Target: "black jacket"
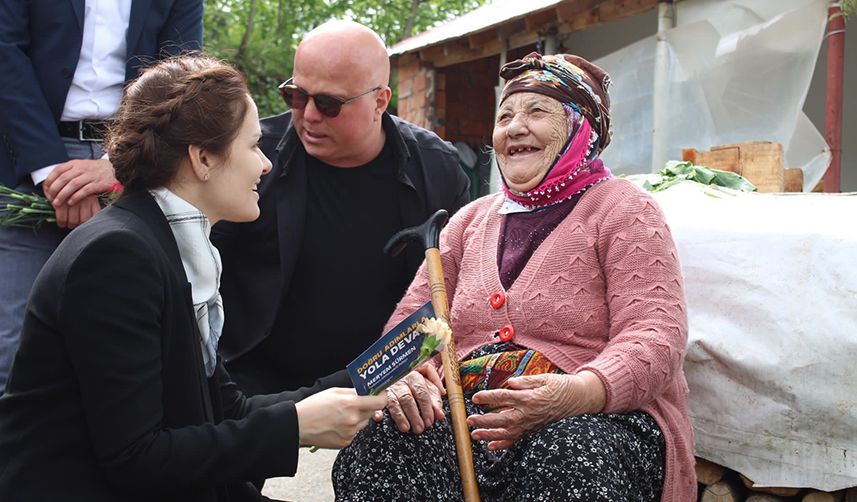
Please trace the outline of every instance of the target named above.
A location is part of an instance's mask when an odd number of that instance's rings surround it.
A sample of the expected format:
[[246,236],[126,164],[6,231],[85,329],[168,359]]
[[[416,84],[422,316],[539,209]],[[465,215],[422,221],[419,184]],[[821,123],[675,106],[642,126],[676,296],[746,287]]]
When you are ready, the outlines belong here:
[[205,376],[190,288],[173,234],[159,206],[147,192],[125,195],[68,236],[53,255],[36,280],[26,312],[22,336],[5,395],[0,400],[0,500],[62,500],[117,501],[121,500],[242,501],[261,500],[258,491],[245,481],[294,474],[297,466],[298,426],[294,402],[329,385],[320,380],[313,389],[245,399],[230,380],[220,361],[211,379]]
[[[261,148],[273,165],[272,171],[263,178],[259,189],[261,215],[255,222],[240,224],[224,222],[216,224],[212,232],[212,241],[220,251],[224,267],[221,289],[227,314],[223,334],[219,344],[219,352],[228,361],[249,351],[269,335],[281,305],[280,298],[288,289],[300,247],[306,208],[306,153],[291,123],[291,111],[261,120],[262,133]],[[469,180],[460,167],[457,149],[430,132],[384,112],[382,123],[393,150],[399,182],[396,188],[403,225],[407,227],[421,224],[438,209],[443,208],[453,213],[469,202]],[[413,277],[424,258],[424,252],[415,245],[405,249],[409,277]]]

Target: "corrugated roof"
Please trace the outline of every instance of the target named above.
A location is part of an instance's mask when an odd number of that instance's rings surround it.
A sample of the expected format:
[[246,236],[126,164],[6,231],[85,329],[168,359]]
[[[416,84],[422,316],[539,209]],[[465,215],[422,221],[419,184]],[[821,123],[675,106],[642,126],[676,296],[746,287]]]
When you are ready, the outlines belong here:
[[507,22],[556,5],[564,0],[494,0],[493,2],[461,16],[443,25],[433,28],[404,40],[391,47],[388,51],[391,56],[418,50],[433,45],[498,26]]

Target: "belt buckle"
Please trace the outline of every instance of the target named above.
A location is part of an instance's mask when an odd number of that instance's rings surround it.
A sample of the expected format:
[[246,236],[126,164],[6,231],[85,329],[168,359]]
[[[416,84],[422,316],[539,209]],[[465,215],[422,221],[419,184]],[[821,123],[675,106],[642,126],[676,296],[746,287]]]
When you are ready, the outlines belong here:
[[90,134],[93,130],[91,123],[80,119],[79,124],[79,135],[78,139],[82,142],[103,142],[103,138],[91,137],[93,136],[87,137],[85,136],[84,131],[85,126],[89,127]]

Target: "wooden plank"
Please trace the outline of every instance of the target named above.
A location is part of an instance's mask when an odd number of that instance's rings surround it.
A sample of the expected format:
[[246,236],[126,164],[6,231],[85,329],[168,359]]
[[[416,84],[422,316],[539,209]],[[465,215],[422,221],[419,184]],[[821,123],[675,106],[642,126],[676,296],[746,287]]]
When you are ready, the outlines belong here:
[[441,68],[492,56],[500,53],[506,40],[501,40],[495,39],[483,44],[480,48],[474,49],[459,47],[449,49],[445,52],[436,52],[432,54],[430,59],[424,58],[437,68]]
[[470,49],[479,49],[486,44],[490,42],[498,39],[497,29],[490,29],[484,31],[473,34],[468,37],[469,45]]
[[557,21],[557,14],[554,8],[530,14],[526,18],[525,23],[527,31],[544,31],[548,28],[555,25]]
[[600,19],[604,22],[611,22],[631,16],[643,13],[653,9],[657,6],[659,0],[611,0],[600,5],[599,6]]
[[803,192],[804,174],[801,168],[786,168],[784,174],[784,192]]
[[752,182],[760,192],[765,193],[783,192],[785,187],[784,160],[784,152],[781,144],[770,142],[747,142],[738,144],[740,155],[740,165],[743,170],[739,173]]
[[419,56],[421,60],[432,63],[437,59],[444,55],[444,48],[443,44],[439,44],[424,48],[419,50]]
[[507,23],[497,27],[497,31],[498,37],[502,39],[506,39],[510,37],[514,34],[523,32],[527,31],[526,19],[521,18]]
[[525,32],[513,36],[509,38],[508,47],[510,49],[516,49],[524,46],[533,45],[543,38],[536,32]]
[[733,172],[737,174],[742,174],[740,162],[740,152],[738,147],[732,146],[727,148],[723,147],[714,148],[709,152],[696,152],[693,161],[695,165],[716,169]]
[[593,9],[605,0],[570,0],[558,4],[555,8],[556,16],[559,21],[569,21],[574,19],[579,15]]
[[577,15],[569,21],[562,23],[558,26],[558,32],[564,34],[587,30],[606,24],[600,19],[599,8],[597,7]]
[[746,178],[758,188],[759,192],[766,193],[784,192],[785,188],[785,180],[784,157],[782,145],[770,142],[747,142],[743,143],[712,147],[710,152],[683,152],[683,157],[694,158],[693,162],[698,165],[721,170],[734,172]]

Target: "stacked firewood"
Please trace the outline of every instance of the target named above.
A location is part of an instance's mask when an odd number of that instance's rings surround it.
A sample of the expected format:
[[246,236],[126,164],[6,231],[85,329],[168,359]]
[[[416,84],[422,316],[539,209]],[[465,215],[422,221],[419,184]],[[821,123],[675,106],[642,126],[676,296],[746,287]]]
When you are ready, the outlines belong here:
[[741,474],[701,458],[697,458],[696,470],[699,483],[699,502],[857,502],[857,487],[833,492],[824,492],[812,489],[785,487],[758,487],[749,479]]

